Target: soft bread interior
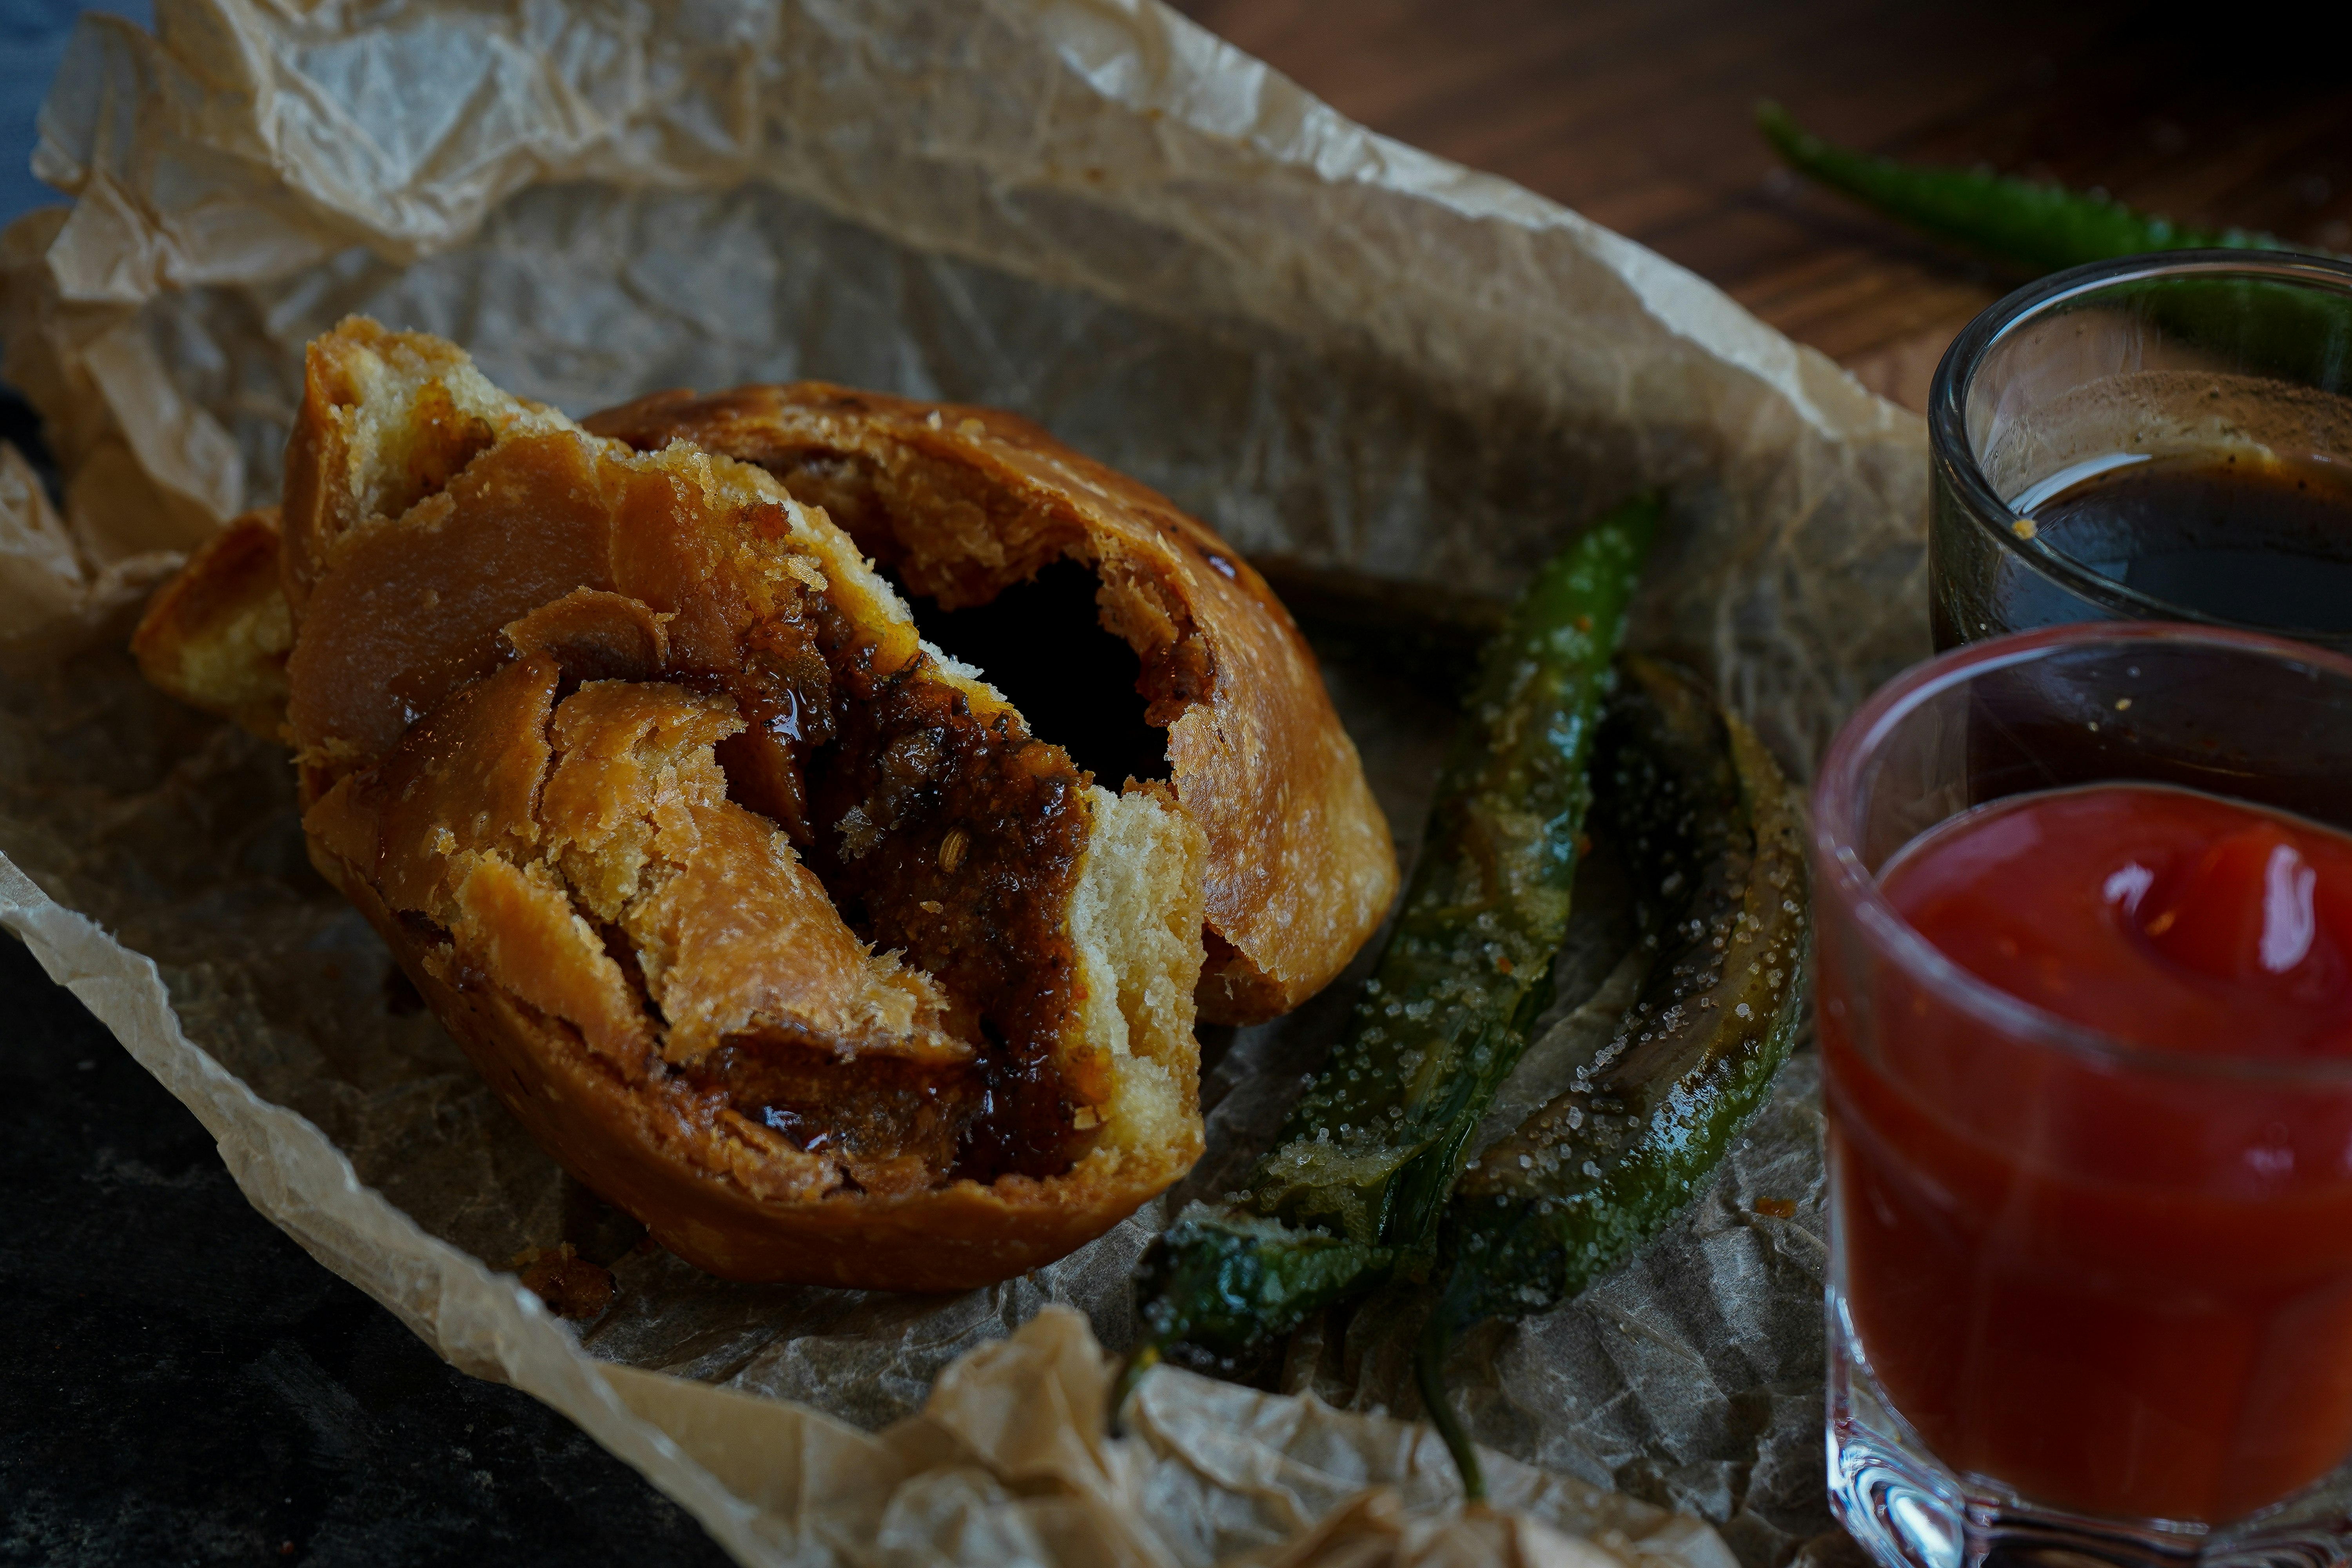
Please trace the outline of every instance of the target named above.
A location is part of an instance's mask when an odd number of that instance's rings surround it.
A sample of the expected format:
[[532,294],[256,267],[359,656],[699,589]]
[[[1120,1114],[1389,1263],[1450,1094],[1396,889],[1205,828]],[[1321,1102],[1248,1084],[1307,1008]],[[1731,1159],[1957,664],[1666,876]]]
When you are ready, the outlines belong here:
[[1071,900],[1070,913],[1089,1037],[1109,1043],[1114,1110],[1102,1130],[1100,1146],[1107,1151],[1151,1152],[1184,1144],[1198,1130],[1197,1048],[1192,1033],[1192,996],[1200,971],[1201,880],[1171,875],[1173,868],[1198,861],[1197,829],[1155,789],[1116,795],[1097,786],[1091,791],[1094,829]]
[[[970,1182],[1066,1180],[1136,1203],[1179,1175],[1200,1147],[1192,1000],[1202,962],[1202,836],[1163,789],[1101,790],[979,677],[922,646],[905,605],[841,531],[761,470],[680,445],[640,454],[496,390],[446,343],[351,322],[314,347],[299,453],[289,458],[284,572],[298,615],[289,723],[300,754],[313,855],[444,992],[488,984],[696,1127],[794,1168],[793,1190],[893,1198]],[[671,1131],[659,1155],[725,1172],[740,1158]]]

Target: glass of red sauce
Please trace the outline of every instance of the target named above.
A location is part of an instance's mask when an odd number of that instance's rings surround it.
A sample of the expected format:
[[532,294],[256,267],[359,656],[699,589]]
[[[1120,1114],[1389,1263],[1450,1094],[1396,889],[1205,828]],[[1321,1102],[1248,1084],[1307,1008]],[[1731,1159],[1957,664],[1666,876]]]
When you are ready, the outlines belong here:
[[2020,289],[1980,315],[1952,342],[1931,385],[1930,603],[1937,647],[2070,621],[2163,619],[2276,631],[2352,652],[2352,265],[2327,258],[2216,249],[2126,258],[2060,272]]
[[1817,990],[1832,1182],[1830,1489],[1842,1521],[1884,1563],[1948,1568],[1990,1562],[2325,1563],[2347,1559],[2347,1457],[2352,1457],[2352,658],[2277,637],[2184,624],[2069,625],[1971,644],[1910,670],[1865,702],[1830,747],[1813,795]]

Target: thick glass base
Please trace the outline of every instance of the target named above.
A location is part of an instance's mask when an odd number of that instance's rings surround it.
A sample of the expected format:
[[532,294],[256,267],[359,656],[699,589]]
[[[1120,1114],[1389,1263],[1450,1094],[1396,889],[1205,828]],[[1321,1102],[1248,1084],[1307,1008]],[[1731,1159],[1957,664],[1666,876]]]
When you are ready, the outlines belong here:
[[1842,1304],[1832,1291],[1829,1304],[1830,1369],[1827,1437],[1828,1480],[1832,1509],[1848,1532],[1884,1568],[2325,1568],[2352,1563],[2352,1489],[2342,1473],[2289,1502],[2224,1528],[2092,1517],[2034,1504],[1986,1478],[1956,1474],[1932,1457],[1883,1396],[1861,1356]]

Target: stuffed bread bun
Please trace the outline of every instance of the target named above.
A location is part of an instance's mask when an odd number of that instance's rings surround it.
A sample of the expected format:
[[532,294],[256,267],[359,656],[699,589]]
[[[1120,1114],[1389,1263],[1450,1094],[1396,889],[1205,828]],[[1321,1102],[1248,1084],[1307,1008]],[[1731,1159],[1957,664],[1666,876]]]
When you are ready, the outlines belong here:
[[[802,502],[822,506],[885,570],[948,613],[986,605],[1044,574],[1079,568],[1089,615],[1134,651],[1150,748],[1181,805],[1206,834],[1206,962],[1198,1000],[1203,1019],[1252,1024],[1290,1010],[1334,978],[1383,920],[1398,886],[1392,840],[1303,638],[1262,577],[1216,534],[1150,489],[1064,446],[1031,422],[997,410],[917,401],[808,383],[749,386],[712,396],[665,392],[589,417],[584,426],[654,452],[678,439],[767,468]],[[1096,628],[1045,616],[1033,635],[1067,644],[1066,658],[1089,658]]]
[[[362,911],[505,1103],[552,1155],[686,1259],[727,1278],[917,1290],[969,1289],[1034,1268],[1095,1237],[1181,1175],[1202,1149],[1193,998],[1202,962],[1203,833],[1163,784],[1102,789],[978,675],[922,644],[905,605],[845,533],[760,468],[679,444],[646,455],[493,387],[452,344],[352,320],[311,344],[288,466],[278,557],[291,638],[282,677],[311,859]],[[244,579],[269,520],[253,516],[210,560],[237,566],[219,594],[185,581],[158,597],[139,651],[167,689],[204,699],[208,635],[267,643]]]

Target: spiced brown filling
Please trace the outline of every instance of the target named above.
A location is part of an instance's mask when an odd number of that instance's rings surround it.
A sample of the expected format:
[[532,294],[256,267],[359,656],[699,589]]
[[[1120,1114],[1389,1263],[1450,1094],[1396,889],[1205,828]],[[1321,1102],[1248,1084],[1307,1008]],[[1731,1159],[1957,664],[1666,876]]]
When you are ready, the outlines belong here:
[[[908,1119],[873,1114],[865,1098],[815,1090],[851,1074],[811,1075],[808,1043],[766,1030],[729,1037],[725,1064],[709,1069],[738,1110],[811,1151],[855,1149],[861,1162],[892,1158],[889,1128],[905,1127],[903,1152],[920,1152],[929,1169],[986,1182],[1006,1173],[1042,1177],[1064,1173],[1090,1142],[1076,1124],[1081,1108],[1108,1099],[1107,1065],[1064,1061],[1075,963],[1066,917],[1088,830],[1084,775],[1063,747],[1034,739],[1013,712],[976,716],[965,693],[936,679],[929,657],[880,677],[860,658],[857,632],[829,601],[816,597],[805,623],[766,623],[745,639],[755,654],[730,686],[751,727],[719,748],[731,797],[783,826],[855,933],[878,950],[898,952],[938,983],[951,1005],[940,1026],[977,1051],[971,1064],[921,1073],[919,1116],[911,1079],[891,1089]],[[1068,1067],[1094,1081],[1066,1083]]]
[[[804,1032],[765,1026],[726,1036],[722,1047],[688,1068],[692,1082],[724,1090],[732,1108],[810,1152],[837,1157],[854,1182],[869,1191],[898,1190],[946,1178],[1062,1174],[1090,1144],[1081,1111],[1109,1098],[1108,1064],[1067,1057],[1075,962],[1066,917],[1088,831],[1084,774],[1063,747],[1034,738],[1014,712],[975,715],[966,693],[940,680],[928,654],[884,676],[873,671],[867,640],[826,596],[812,593],[790,614],[750,627],[743,667],[723,676],[688,675],[683,683],[732,698],[748,727],[715,748],[730,799],[782,826],[852,931],[878,951],[895,952],[938,984],[949,1004],[939,1027],[974,1049],[969,1062],[919,1064],[875,1055],[850,1058]],[[600,653],[612,637],[579,639]]]
[[983,1074],[970,1066],[946,1068],[888,1058],[843,1060],[824,1043],[772,1026],[729,1037],[722,1047],[684,1071],[697,1088],[718,1090],[737,1110],[809,1152],[838,1160],[847,1179],[866,1193],[888,1194],[929,1188],[944,1171],[992,1180],[962,1165],[976,1134],[983,1139],[994,1129],[985,1114]]
[[1082,776],[1063,748],[1029,737],[1009,713],[978,721],[961,691],[902,677],[851,712],[840,741],[812,757],[813,798],[836,830],[814,844],[808,857],[854,931],[878,948],[903,952],[969,1014],[971,1043],[981,1047],[979,1103],[958,1162],[961,1173],[986,1180],[1007,1170],[1038,1177],[1066,1170],[1084,1139],[1074,1123],[1077,1108],[1108,1100],[1108,1064],[1069,1058],[1064,1041],[1076,963],[1065,918],[1087,834]]

